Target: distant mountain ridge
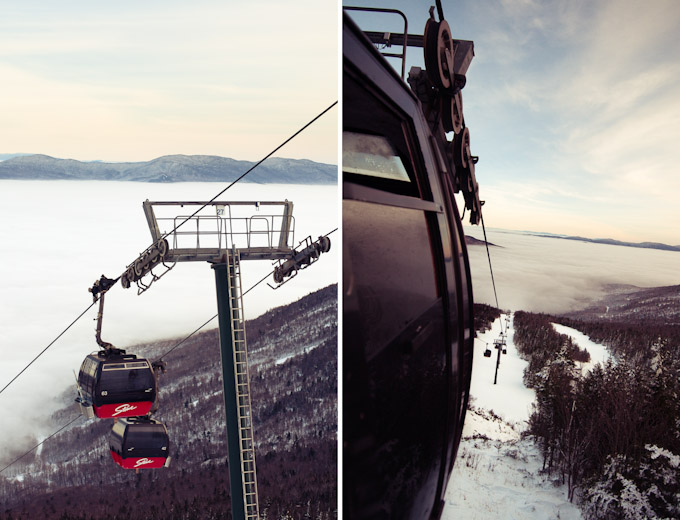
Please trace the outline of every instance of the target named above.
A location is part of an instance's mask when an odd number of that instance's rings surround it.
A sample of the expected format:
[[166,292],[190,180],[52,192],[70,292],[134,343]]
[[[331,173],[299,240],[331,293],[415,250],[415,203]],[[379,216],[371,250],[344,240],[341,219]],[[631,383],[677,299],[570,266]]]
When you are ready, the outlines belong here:
[[[201,155],[168,155],[144,162],[124,162],[120,163],[94,162],[83,162],[71,159],[63,159],[37,154],[25,156],[16,156],[0,162],[0,179],[45,180],[96,180],[152,182],[229,182],[236,179],[251,168],[255,163],[217,156]],[[338,183],[337,166],[301,159],[269,158],[244,178],[243,182],[266,184],[309,184],[332,185]]]
[[[646,326],[655,327],[659,330],[669,327],[680,329],[680,285],[647,288],[637,287],[633,285],[616,284],[603,287],[605,295],[586,309],[564,313],[564,317],[590,322],[618,322],[630,324],[641,324]],[[680,336],[680,332],[676,335]]]
[[465,235],[465,241],[467,245],[486,245],[494,247],[501,247],[489,242],[480,240],[471,236],[467,235]]
[[[500,228],[486,228],[501,233],[525,235],[534,237],[560,239],[565,240],[580,241],[589,243],[611,245],[627,247],[653,249],[668,251],[680,252],[680,245],[671,245],[663,243],[653,242],[648,241],[636,243],[606,238],[591,238],[539,231],[541,232],[526,230],[515,230]],[[476,245],[483,244],[483,241],[467,241],[471,237],[466,237],[466,241],[470,245]]]
[[0,153],[0,161],[2,161],[13,158],[14,157],[20,156],[33,155],[34,154],[26,153]]
[[597,238],[593,239],[579,236],[572,236],[560,235],[543,233],[541,234],[536,234],[536,236],[548,238],[555,238],[587,242],[591,243],[612,245],[639,248],[656,249],[670,251],[680,251],[680,245],[675,246],[654,242],[647,242],[635,243],[606,238]]

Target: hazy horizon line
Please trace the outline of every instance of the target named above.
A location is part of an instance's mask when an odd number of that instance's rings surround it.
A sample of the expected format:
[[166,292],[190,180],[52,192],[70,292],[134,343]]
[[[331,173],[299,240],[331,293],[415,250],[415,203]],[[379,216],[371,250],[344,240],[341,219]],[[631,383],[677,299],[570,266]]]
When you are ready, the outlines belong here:
[[[680,252],[680,245],[671,244],[663,242],[651,241],[643,241],[637,242],[615,239],[608,237],[587,237],[579,235],[575,235],[542,231],[525,230],[494,227],[489,227],[488,230],[497,232],[529,235],[547,238],[553,238],[583,241],[596,244],[612,245],[616,245],[624,247],[633,247],[665,250],[673,252]],[[653,245],[667,246],[665,248],[654,248]],[[471,226],[465,225],[463,229],[475,229]]]
[[[252,163],[256,163],[260,160],[237,159],[233,157],[215,154],[199,154],[171,153],[162,155],[146,160],[116,160],[116,161],[100,159],[84,160],[67,157],[58,157],[43,153],[25,153],[0,153],[0,162],[12,159],[18,157],[39,156],[43,156],[59,160],[71,160],[83,163],[106,163],[113,164],[136,163],[141,163],[150,162],[165,157],[181,156],[186,157],[216,157]],[[266,159],[278,159],[298,161],[305,161],[332,166],[338,166],[337,164],[312,160],[313,159],[273,156]]]

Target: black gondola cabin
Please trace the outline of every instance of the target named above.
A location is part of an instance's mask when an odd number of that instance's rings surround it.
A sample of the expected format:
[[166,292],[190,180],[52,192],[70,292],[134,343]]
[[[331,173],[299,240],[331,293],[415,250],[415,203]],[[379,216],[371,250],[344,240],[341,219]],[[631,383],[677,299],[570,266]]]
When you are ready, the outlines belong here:
[[124,469],[146,469],[163,467],[168,465],[170,460],[169,453],[169,438],[165,424],[146,417],[133,417],[116,421],[111,431],[110,438],[110,450],[113,460]]
[[130,354],[112,355],[100,352],[87,355],[81,366],[78,379],[81,406],[91,406],[95,415],[100,418],[120,418],[146,415],[151,409],[156,398],[156,379],[149,361]]
[[[473,353],[474,323],[471,274],[462,224],[454,193],[462,190],[474,222],[479,216],[478,192],[466,138],[470,131],[462,126],[462,106],[458,101],[468,63],[474,54],[472,42],[456,40],[455,59],[447,22],[429,19],[420,41],[425,43],[426,68],[440,77],[442,64],[455,66],[445,79],[449,86],[431,83],[432,75],[414,66],[409,74],[410,87],[380,54],[370,38],[382,39],[387,32],[364,32],[345,14],[343,28],[343,379],[343,453],[344,511],[346,517],[408,520],[437,519],[442,513],[445,492],[460,442],[468,402]],[[450,122],[438,119],[444,105],[448,108]],[[447,141],[446,131],[454,130],[454,141]],[[408,42],[419,39],[408,34]],[[430,103],[425,113],[423,102]]]

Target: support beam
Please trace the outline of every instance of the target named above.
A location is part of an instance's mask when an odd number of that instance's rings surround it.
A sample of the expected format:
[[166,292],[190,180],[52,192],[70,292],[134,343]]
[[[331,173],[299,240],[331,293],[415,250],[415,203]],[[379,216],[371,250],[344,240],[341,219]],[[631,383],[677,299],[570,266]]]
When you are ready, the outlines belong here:
[[232,339],[233,335],[231,301],[229,278],[229,266],[223,263],[211,266],[215,272],[218,309],[220,347],[226,418],[228,449],[228,460],[233,520],[245,520],[245,507],[243,493],[243,486],[240,457],[238,423],[238,405],[236,391],[236,383]]

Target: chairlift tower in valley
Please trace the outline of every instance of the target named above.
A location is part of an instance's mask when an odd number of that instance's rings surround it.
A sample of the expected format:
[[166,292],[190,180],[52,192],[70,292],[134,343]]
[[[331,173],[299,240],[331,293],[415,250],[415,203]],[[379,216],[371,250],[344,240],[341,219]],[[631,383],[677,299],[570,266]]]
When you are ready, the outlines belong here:
[[324,236],[313,242],[310,236],[293,249],[294,235],[293,203],[289,201],[279,202],[219,202],[215,201],[151,202],[147,200],[142,204],[154,243],[121,273],[121,283],[126,289],[136,283],[139,295],[175,266],[175,262],[202,261],[211,263],[215,274],[218,309],[220,348],[224,391],[232,513],[235,520],[256,520],[259,516],[247,348],[241,279],[241,263],[245,260],[268,260],[277,262],[274,272],[274,282],[280,285],[317,260],[322,253],[330,250],[330,240]]

